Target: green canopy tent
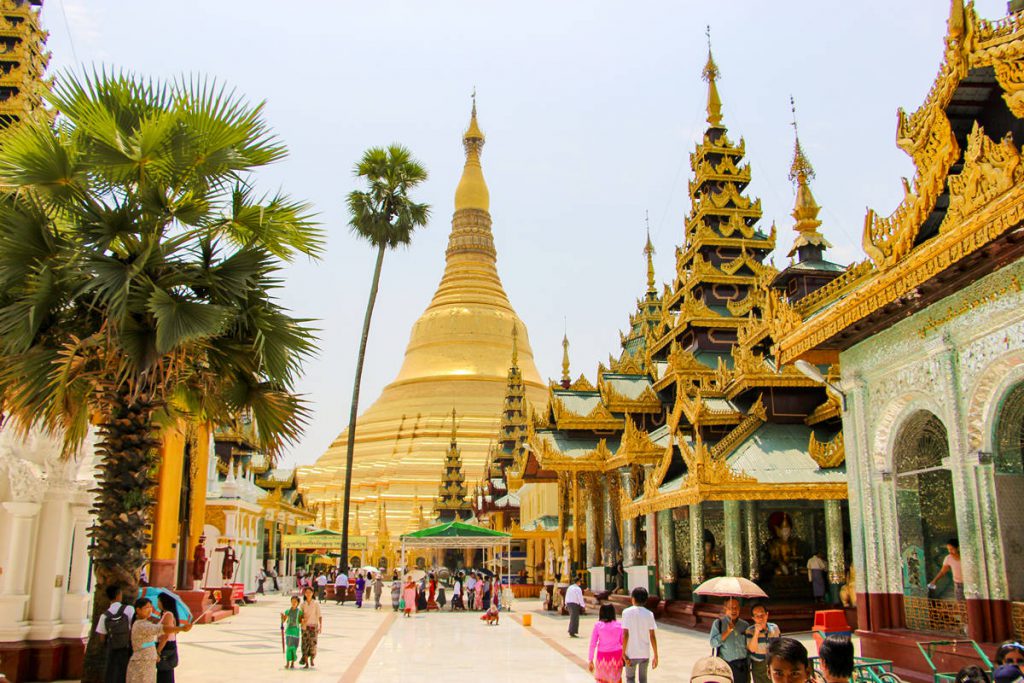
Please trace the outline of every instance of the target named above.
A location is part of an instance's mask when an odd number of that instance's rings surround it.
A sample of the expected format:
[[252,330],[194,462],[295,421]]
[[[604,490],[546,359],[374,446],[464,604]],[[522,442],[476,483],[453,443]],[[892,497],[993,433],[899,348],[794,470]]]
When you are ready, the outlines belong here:
[[500,574],[510,582],[511,540],[511,534],[506,533],[458,521],[452,521],[407,534],[401,536],[401,565],[405,568],[406,548],[442,549],[461,548],[505,550],[504,555],[506,561],[502,563]]

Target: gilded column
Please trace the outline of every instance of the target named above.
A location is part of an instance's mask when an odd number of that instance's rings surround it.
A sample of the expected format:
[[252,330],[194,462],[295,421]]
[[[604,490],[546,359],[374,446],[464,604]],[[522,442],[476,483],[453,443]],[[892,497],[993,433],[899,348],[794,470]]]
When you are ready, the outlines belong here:
[[[645,562],[647,566],[657,566],[657,550],[658,544],[656,524],[656,515],[653,513],[647,513],[645,517],[645,547],[646,555]],[[644,467],[645,471],[645,481],[652,475],[654,468],[648,465]]]
[[599,565],[599,549],[600,543],[598,531],[598,521],[603,493],[601,483],[595,476],[589,476],[585,479],[586,511],[586,536],[586,569]]
[[662,593],[661,597],[667,600],[674,599],[675,595],[676,570],[675,547],[675,539],[671,509],[660,510],[656,513],[657,519],[658,553],[658,567]]
[[746,546],[747,572],[746,576],[751,580],[756,581],[759,577],[759,544],[757,530],[757,502],[753,500],[748,500],[743,502],[744,514],[744,531]]
[[843,539],[843,524],[841,504],[841,500],[824,500],[827,553],[829,580],[829,597],[832,602],[838,601],[839,588],[845,581],[845,559]]
[[704,581],[705,574],[704,533],[703,511],[701,503],[693,503],[689,507],[690,541],[691,567],[691,583],[694,588]]
[[180,503],[184,464],[185,436],[176,428],[171,427],[161,433],[161,453],[158,480],[157,499],[153,519],[153,528],[149,580],[151,585],[168,588],[175,587],[175,571],[180,513]]
[[617,561],[620,548],[616,520],[616,513],[615,504],[616,498],[614,472],[601,477],[602,486],[603,514],[602,563],[606,567],[614,567]]
[[[621,540],[623,559],[623,567],[629,567],[637,564],[638,560],[636,550],[636,522],[635,518],[623,519],[621,526]],[[634,496],[633,482],[631,474],[628,468],[619,469],[621,490],[624,498],[631,501]]]
[[727,576],[742,576],[743,570],[743,546],[742,537],[741,502],[737,500],[723,500],[724,512],[725,536],[725,568]]

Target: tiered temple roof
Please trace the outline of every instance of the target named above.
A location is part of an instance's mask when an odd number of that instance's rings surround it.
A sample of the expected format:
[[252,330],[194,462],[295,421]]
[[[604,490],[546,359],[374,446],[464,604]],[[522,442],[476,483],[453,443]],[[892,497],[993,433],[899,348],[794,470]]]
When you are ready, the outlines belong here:
[[[765,261],[776,245],[776,229],[760,229],[761,201],[745,194],[752,177],[744,140],[732,141],[725,126],[718,86],[720,72],[710,52],[703,73],[708,86],[707,129],[690,157],[693,179],[688,183],[691,209],[685,220],[684,244],[676,250],[676,273],[660,295],[655,284],[650,238],[644,250],[648,265],[647,289],[621,338],[621,354],[598,368],[596,385],[585,377],[549,386],[549,411],[534,418],[529,427],[529,456],[539,469],[555,471],[568,499],[563,520],[577,518],[579,474],[620,472],[633,482],[633,498],[620,498],[624,517],[708,500],[845,498],[846,492],[838,414],[822,387],[790,367],[777,367],[771,350],[780,330],[800,316],[777,287],[779,272]],[[818,208],[808,185],[814,173],[797,139],[792,172],[797,194],[793,215],[798,236],[793,251],[808,270],[820,270],[828,243],[819,231]],[[837,265],[816,283],[805,277],[800,283],[809,292],[840,273]],[[781,284],[798,278],[793,272]]]
[[39,11],[43,0],[0,0],[0,127],[5,127],[35,111],[42,109],[42,99],[48,83],[42,77],[50,57],[44,46],[48,33],[40,28]]
[[435,516],[439,521],[444,522],[469,519],[472,515],[472,505],[466,497],[467,492],[462,466],[461,451],[458,445],[457,434],[457,415],[454,408],[451,415],[452,421],[451,440],[446,456],[438,495],[435,500],[434,507]]

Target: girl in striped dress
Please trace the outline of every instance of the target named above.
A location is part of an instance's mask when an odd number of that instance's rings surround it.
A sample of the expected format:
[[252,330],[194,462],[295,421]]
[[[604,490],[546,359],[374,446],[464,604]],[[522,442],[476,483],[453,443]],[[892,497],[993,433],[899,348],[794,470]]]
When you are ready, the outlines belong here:
[[302,612],[298,596],[291,596],[291,608],[281,614],[283,635],[285,646],[286,668],[294,668],[301,637],[301,630]]

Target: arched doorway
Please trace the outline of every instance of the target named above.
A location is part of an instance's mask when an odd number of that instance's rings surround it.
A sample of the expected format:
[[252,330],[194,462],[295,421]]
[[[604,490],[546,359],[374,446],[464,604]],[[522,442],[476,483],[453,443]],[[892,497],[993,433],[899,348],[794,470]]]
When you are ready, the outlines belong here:
[[897,521],[907,625],[914,629],[960,632],[964,626],[962,603],[956,602],[954,588],[948,574],[935,590],[929,591],[928,583],[938,573],[946,554],[946,541],[958,535],[951,473],[942,463],[949,454],[948,436],[945,426],[937,416],[925,409],[910,414],[898,429],[893,448]]
[[[993,427],[993,451],[992,455],[995,473],[995,493],[1007,580],[1008,597],[1015,602],[1024,601],[1024,572],[1019,571],[1024,564],[1024,515],[1021,511],[1021,501],[1024,496],[1024,381],[1010,389],[1000,402]],[[1024,604],[1020,609],[1024,614]]]

